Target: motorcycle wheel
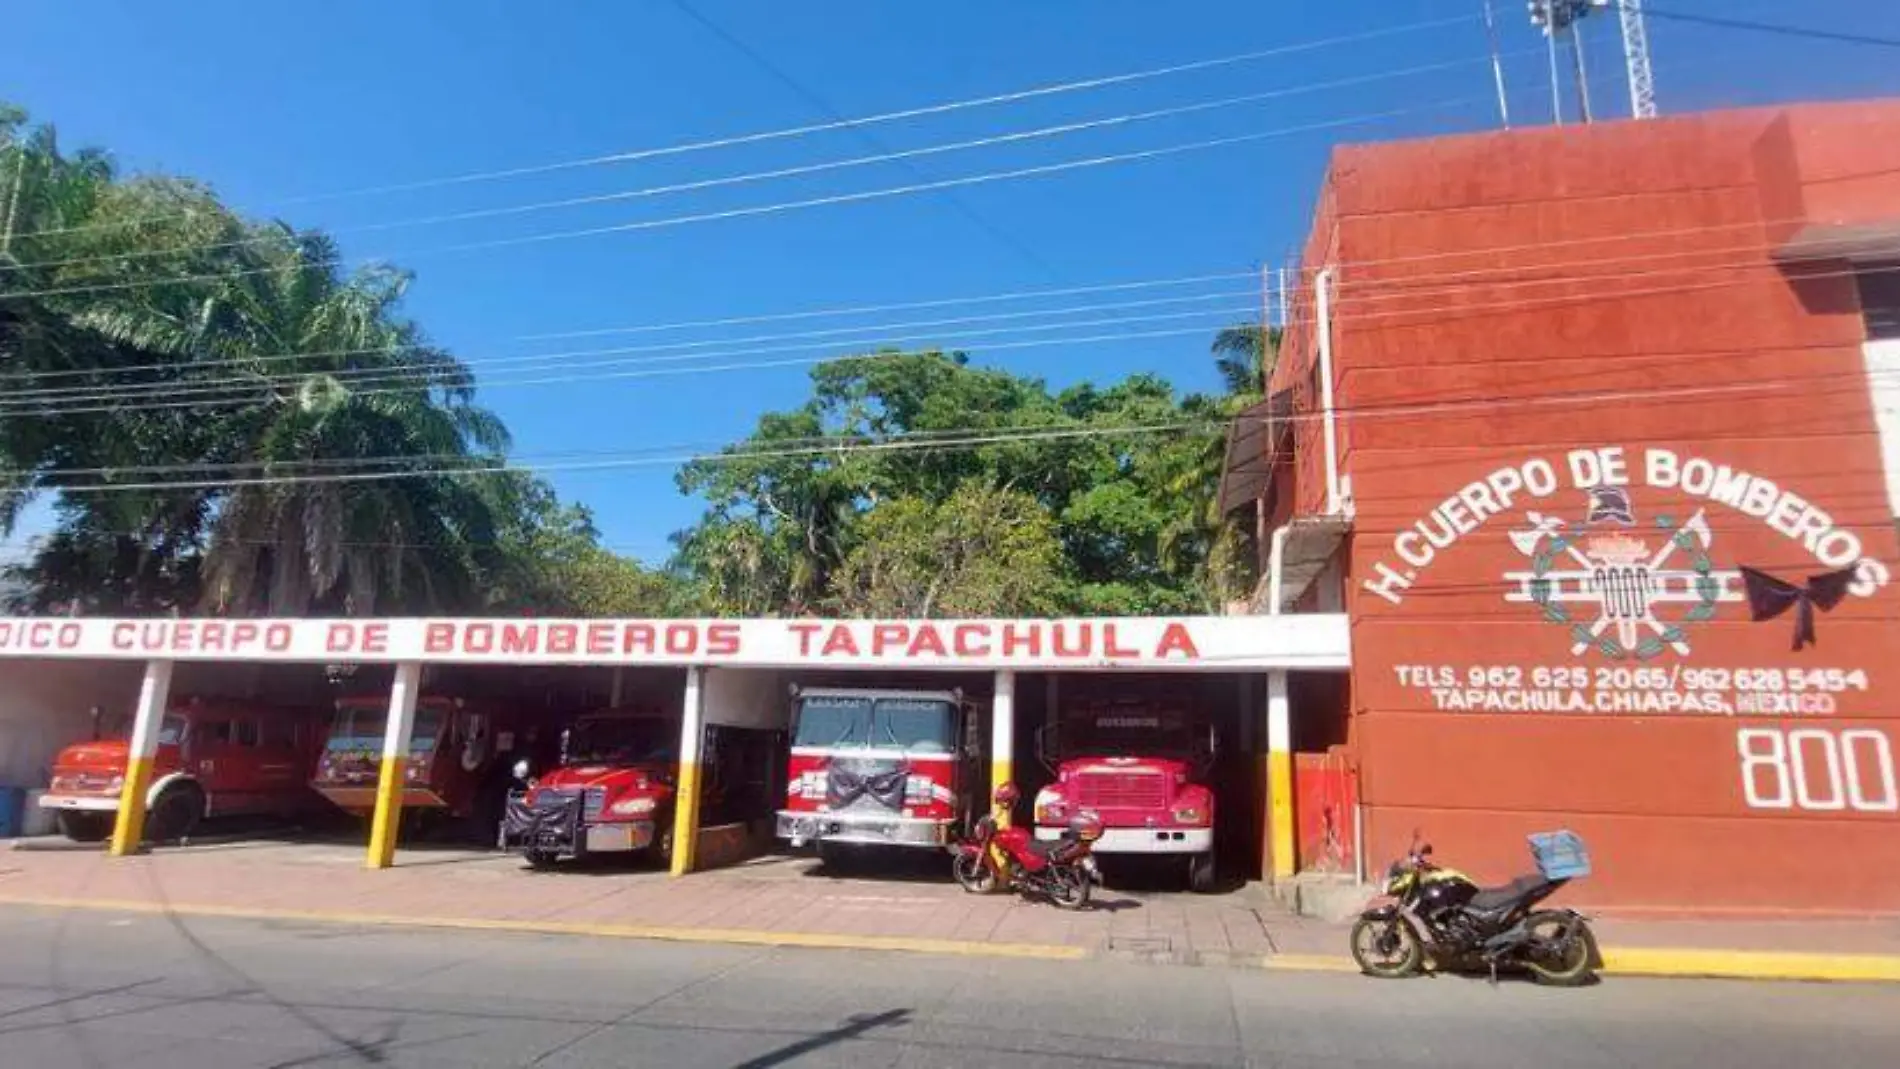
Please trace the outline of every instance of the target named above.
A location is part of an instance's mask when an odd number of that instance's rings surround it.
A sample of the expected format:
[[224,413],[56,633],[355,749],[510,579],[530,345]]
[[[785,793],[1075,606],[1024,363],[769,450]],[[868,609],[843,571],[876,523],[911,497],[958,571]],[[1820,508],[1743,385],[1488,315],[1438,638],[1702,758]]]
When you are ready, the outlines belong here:
[[1579,922],[1575,937],[1565,946],[1560,943],[1562,932],[1572,922],[1568,915],[1552,911],[1542,911],[1531,915],[1525,922],[1531,938],[1523,960],[1536,982],[1550,986],[1571,987],[1582,985],[1592,978],[1598,957],[1598,950],[1593,933],[1586,922]]
[[959,853],[953,863],[953,874],[958,884],[967,892],[975,894],[989,894],[995,890],[997,879],[994,869],[978,853]]
[[1050,899],[1060,909],[1079,910],[1087,906],[1090,898],[1092,882],[1087,872],[1079,866],[1059,866],[1049,873],[1047,886]]
[[550,851],[531,849],[524,851],[524,860],[531,869],[543,870],[551,868],[557,863],[557,855]]
[[1366,975],[1392,980],[1416,974],[1423,965],[1423,947],[1409,924],[1397,917],[1379,919],[1362,917],[1353,926],[1350,936],[1352,957]]

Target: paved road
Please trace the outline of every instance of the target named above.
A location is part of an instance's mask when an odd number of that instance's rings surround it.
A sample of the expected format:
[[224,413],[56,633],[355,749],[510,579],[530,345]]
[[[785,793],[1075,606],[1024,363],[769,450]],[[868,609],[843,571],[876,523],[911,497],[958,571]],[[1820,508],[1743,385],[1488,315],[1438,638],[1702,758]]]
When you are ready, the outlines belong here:
[[1680,1067],[1893,1066],[1900,1039],[1900,989],[1877,987],[1615,980],[1578,992],[1450,979],[1386,984],[1356,977],[1096,962],[1078,964],[603,941],[490,933],[407,931],[10,908],[0,915],[0,1066],[214,1069],[226,1066],[1011,1066],[1243,1066]]

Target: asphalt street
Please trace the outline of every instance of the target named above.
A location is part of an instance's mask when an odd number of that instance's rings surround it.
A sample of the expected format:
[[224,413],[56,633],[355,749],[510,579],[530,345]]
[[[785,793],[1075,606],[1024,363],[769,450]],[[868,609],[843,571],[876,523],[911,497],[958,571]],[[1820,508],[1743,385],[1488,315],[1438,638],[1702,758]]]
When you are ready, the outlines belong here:
[[272,1066],[650,1066],[683,1067],[852,1066],[1241,1066],[1682,1067],[1893,1066],[1900,1043],[1900,989],[1890,987],[1610,979],[1590,989],[1567,991],[1448,978],[1386,983],[1349,975],[1094,962],[1071,963],[615,941],[497,933],[371,929],[325,925],[9,908],[0,913],[0,1067],[172,1069]]

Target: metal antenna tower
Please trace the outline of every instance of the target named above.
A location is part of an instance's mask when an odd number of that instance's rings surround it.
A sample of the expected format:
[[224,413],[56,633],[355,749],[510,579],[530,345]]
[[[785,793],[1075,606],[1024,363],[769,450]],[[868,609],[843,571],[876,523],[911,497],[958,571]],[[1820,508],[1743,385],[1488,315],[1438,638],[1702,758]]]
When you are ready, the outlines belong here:
[[[1620,0],[1616,5],[1618,9],[1629,85],[1632,117],[1639,120],[1654,118],[1657,114],[1654,84],[1645,21],[1642,10],[1642,0]],[[1608,3],[1616,0],[1599,0]]]

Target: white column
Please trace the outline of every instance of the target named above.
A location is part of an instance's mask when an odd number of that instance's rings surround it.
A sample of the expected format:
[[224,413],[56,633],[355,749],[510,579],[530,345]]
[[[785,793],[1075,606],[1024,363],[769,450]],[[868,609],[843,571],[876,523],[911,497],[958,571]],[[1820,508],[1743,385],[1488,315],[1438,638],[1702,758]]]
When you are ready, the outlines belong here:
[[402,810],[407,761],[412,741],[416,706],[422,679],[422,665],[416,662],[405,662],[396,666],[386,724],[378,789],[373,815],[367,867],[376,869],[387,868],[393,864]]
[[[1006,782],[1013,782],[1014,706],[1015,686],[1015,672],[1005,669],[995,673],[990,736],[991,772],[991,792]],[[999,826],[1009,826],[1012,813],[998,808],[995,813]]]
[[704,668],[690,666],[687,670],[683,693],[682,719],[674,811],[671,875],[680,876],[692,871],[699,824],[700,766],[704,725]]
[[1274,670],[1268,674],[1267,700],[1268,784],[1268,815],[1270,870],[1275,879],[1290,879],[1296,871],[1292,773],[1293,767],[1287,673],[1283,670]]
[[146,798],[153,776],[153,766],[162,719],[168,705],[173,666],[171,661],[155,660],[147,663],[136,708],[123,784],[110,847],[112,856],[127,856],[137,852],[143,837]]

